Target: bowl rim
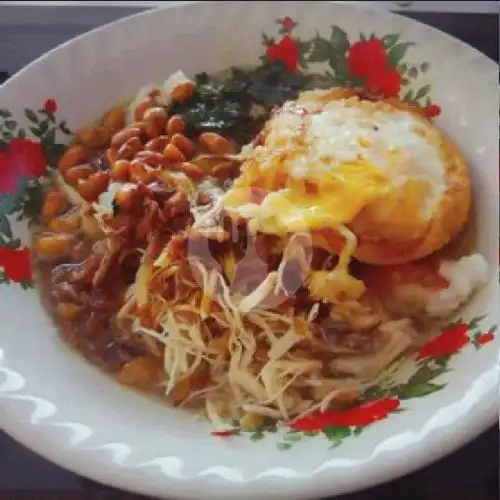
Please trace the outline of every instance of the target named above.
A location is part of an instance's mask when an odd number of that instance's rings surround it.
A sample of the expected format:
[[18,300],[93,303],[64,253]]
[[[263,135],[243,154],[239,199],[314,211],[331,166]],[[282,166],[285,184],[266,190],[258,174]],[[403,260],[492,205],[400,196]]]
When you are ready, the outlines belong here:
[[[41,431],[39,427],[29,422],[19,422],[8,418],[8,410],[0,419],[3,431],[8,435],[37,454],[59,466],[76,474],[109,486],[143,494],[150,494],[156,488],[149,488],[133,474],[127,474],[128,468],[119,466],[108,460],[108,468],[100,467],[92,462],[92,454],[73,449],[67,449],[64,445],[55,444],[46,438],[41,438]],[[406,449],[405,460],[392,461],[388,468],[367,469],[367,474],[359,478],[354,486],[343,490],[338,490],[335,494],[359,491],[407,475],[433,463],[460,448],[475,438],[498,421],[498,391],[492,386],[483,392],[480,399],[488,405],[480,411],[472,408],[464,419],[468,422],[467,431],[455,436],[452,440],[447,440],[439,435],[435,436],[436,441],[432,451],[413,445]],[[181,9],[204,3],[200,1],[179,1],[126,16],[82,34],[61,44],[39,57],[17,72],[1,85],[0,89],[15,83],[16,77],[35,66],[41,61],[60,49],[98,32],[142,16],[150,16],[155,11],[165,11],[171,9]],[[315,474],[315,484],[296,478],[282,478],[277,496],[285,498],[305,498],[310,494],[315,496],[331,494],[332,486],[327,474],[321,473]],[[398,18],[403,24],[416,25],[454,43],[458,50],[464,50],[490,64],[492,70],[498,70],[498,64],[473,47],[435,28],[392,12],[375,10],[377,17]],[[165,479],[169,482],[169,493],[181,498],[193,498],[192,492],[186,484],[201,479],[199,487],[210,487],[215,492],[212,485],[199,475],[193,475],[177,478],[165,475]],[[253,495],[265,495],[271,499],[267,478],[252,478],[242,483],[244,489],[251,486]],[[330,4],[339,4],[354,11],[372,9],[372,7],[349,2],[326,2]],[[235,489],[225,491],[217,491],[217,498],[233,498]],[[482,373],[489,376],[498,375],[499,367],[498,363]],[[232,481],[220,476],[225,481],[214,486],[226,485]],[[3,351],[0,347],[0,360]]]

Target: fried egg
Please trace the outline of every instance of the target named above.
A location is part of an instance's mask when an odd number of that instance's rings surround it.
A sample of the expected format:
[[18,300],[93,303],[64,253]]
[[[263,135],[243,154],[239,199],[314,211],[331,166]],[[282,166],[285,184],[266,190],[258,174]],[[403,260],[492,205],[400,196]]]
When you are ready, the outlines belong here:
[[224,197],[225,206],[248,219],[254,230],[277,235],[301,231],[311,231],[322,245],[338,251],[344,238],[338,230],[342,226],[349,228],[358,239],[354,256],[361,261],[374,264],[393,264],[407,262],[429,255],[445,245],[462,229],[468,217],[470,202],[470,183],[467,165],[454,144],[424,116],[420,110],[397,101],[370,101],[361,99],[351,91],[343,89],[304,92],[296,101],[287,103],[270,118],[243,165],[241,173]]

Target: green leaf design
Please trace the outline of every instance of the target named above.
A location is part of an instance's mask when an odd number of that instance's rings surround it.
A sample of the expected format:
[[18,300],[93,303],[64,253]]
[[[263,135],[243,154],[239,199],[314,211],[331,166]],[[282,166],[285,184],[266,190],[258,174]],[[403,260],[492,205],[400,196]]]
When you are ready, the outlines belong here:
[[292,445],[292,443],[282,442],[276,444],[277,449],[281,451],[285,451],[291,449]]
[[403,101],[412,102],[414,99],[414,93],[412,89],[411,89],[404,95],[403,100]]
[[358,437],[364,431],[365,427],[357,427],[353,430],[352,434],[354,437]]
[[400,399],[409,399],[426,396],[438,391],[445,387],[445,384],[435,384],[430,382],[418,385],[410,386],[411,385],[404,386],[400,394]]
[[359,39],[360,37],[360,41],[367,41],[367,39],[365,35],[363,34],[365,33],[360,32]]
[[12,120],[6,120],[4,123],[5,126],[8,130],[13,131],[16,129],[17,125],[16,121]]
[[396,44],[400,37],[400,34],[390,34],[383,36],[381,40],[384,45],[386,49],[390,49],[392,47]]
[[250,437],[250,440],[254,442],[257,442],[265,438],[265,435],[263,431],[259,429],[253,432]]
[[420,66],[420,70],[422,73],[426,73],[429,69],[430,68],[430,64],[427,62],[423,62]]
[[4,215],[0,213],[0,233],[4,239],[7,238],[5,239],[11,240],[13,236],[12,232],[8,218]]
[[4,108],[0,108],[0,117],[6,119],[6,118],[10,118],[12,115],[12,113],[8,110]]
[[56,132],[55,128],[51,128],[48,132],[43,138],[41,142],[42,148],[47,149],[53,146],[55,141],[55,136]]
[[403,75],[408,71],[409,67],[410,66],[406,63],[402,63],[404,64],[399,65],[398,70],[401,75]]
[[30,132],[36,137],[39,138],[41,137],[41,134],[38,126],[32,126],[34,127],[29,127]]
[[409,47],[415,45],[413,42],[403,42],[405,43],[400,43],[393,46],[388,52],[388,59],[391,66],[395,68],[398,66],[406,54]]
[[448,370],[447,365],[444,366],[436,364],[430,361],[425,364],[420,366],[418,370],[411,376],[405,385],[413,386],[414,385],[418,385],[429,382],[434,379],[447,372]]
[[30,122],[38,124],[39,123],[39,119],[36,113],[32,110],[28,108],[27,107],[24,111],[26,117]]
[[350,48],[350,44],[348,36],[346,32],[337,26],[332,26],[332,32],[330,38],[330,44],[333,49],[337,52],[344,54]]
[[411,67],[408,72],[408,77],[411,78],[416,78],[418,75],[418,69],[415,67]]
[[328,61],[330,58],[332,48],[329,43],[324,39],[320,38],[316,38],[312,41],[311,48],[307,60],[310,63],[319,63]]
[[431,89],[431,85],[430,84],[426,84],[428,85],[425,85],[418,90],[415,96],[415,100],[417,100],[417,101],[424,97],[429,93]]
[[2,138],[0,138],[0,150],[4,149],[8,149],[9,146],[7,141]]
[[7,131],[4,131],[3,134],[3,139],[7,141],[8,141],[14,138],[13,134]]
[[64,120],[60,122],[59,127],[59,128],[63,133],[67,135],[71,135],[72,134],[71,130],[67,127],[67,124],[65,120]]
[[[55,167],[59,160],[62,155],[67,148],[67,146],[62,144],[53,144],[53,145],[45,147],[45,155],[48,165]],[[43,139],[42,142],[43,144]]]
[[49,127],[49,122],[46,120],[45,120],[39,124],[39,130],[40,136],[43,136],[47,131]]
[[498,327],[497,325],[494,325],[490,327],[488,331],[490,333],[495,333],[497,331]]
[[43,202],[43,198],[44,194],[42,186],[39,180],[31,180],[28,184],[26,188],[24,193],[24,197],[21,210],[22,212],[23,218],[28,219],[29,223],[36,221],[40,213]]
[[348,427],[328,426],[323,429],[323,432],[329,441],[333,442],[335,445],[340,444],[343,440],[351,435],[351,429]]
[[402,86],[406,86],[411,83],[411,80],[407,78],[403,77],[401,80],[401,84]]
[[26,138],[26,133],[24,129],[19,129],[17,133],[17,137],[22,139]]
[[290,442],[292,443],[300,441],[302,438],[302,434],[299,432],[288,432],[288,433],[284,435],[283,439],[288,442]]
[[24,280],[20,282],[20,284],[23,289],[23,290],[27,290],[33,288],[34,288],[33,280],[32,282],[31,280],[27,281]]
[[489,315],[485,314],[484,315],[478,316],[472,319],[469,323],[469,329],[474,329],[478,327],[480,322],[484,320]]
[[0,270],[0,284],[5,284],[10,285],[10,281],[9,279],[4,272],[5,271]]

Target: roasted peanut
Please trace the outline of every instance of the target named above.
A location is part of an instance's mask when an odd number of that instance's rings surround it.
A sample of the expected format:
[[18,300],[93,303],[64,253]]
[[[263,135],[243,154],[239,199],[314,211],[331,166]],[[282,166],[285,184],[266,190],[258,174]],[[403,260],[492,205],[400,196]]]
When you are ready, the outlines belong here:
[[77,230],[80,224],[80,215],[77,209],[58,217],[52,219],[48,224],[48,229],[55,233],[69,233],[73,232]]
[[59,215],[66,211],[68,208],[69,203],[65,196],[59,191],[53,190],[47,194],[43,203],[42,210],[42,217],[45,219],[50,219]]
[[41,255],[49,257],[53,257],[70,253],[74,243],[74,236],[67,234],[54,234],[52,235],[48,235],[42,236],[36,240],[34,247],[35,251]]
[[146,152],[147,151],[163,152],[165,148],[169,141],[169,137],[165,135],[161,135],[161,136],[154,138],[147,142],[144,148]]
[[194,181],[199,181],[204,177],[204,173],[202,169],[196,165],[193,164],[188,162],[184,162],[186,163],[181,164],[179,170],[183,172]]
[[118,160],[113,163],[111,170],[111,176],[116,180],[123,182],[127,182],[129,179],[129,175],[130,165],[129,161],[121,159],[123,160]]
[[167,119],[166,111],[162,107],[153,107],[148,109],[144,114],[143,121],[147,124],[151,122],[155,124],[155,127],[162,131],[164,130],[166,125]]
[[108,164],[109,165],[113,165],[116,160],[117,154],[117,150],[114,148],[108,148],[105,155],[106,161]]
[[108,185],[110,178],[109,172],[100,171],[93,174],[87,179],[80,181],[77,187],[77,190],[82,197],[87,201],[95,201],[103,191],[105,191]]
[[171,93],[172,99],[176,101],[181,102],[185,101],[191,97],[194,93],[196,89],[196,84],[193,82],[183,82],[174,87]]
[[134,111],[134,119],[137,121],[142,121],[144,117],[146,111],[150,108],[154,106],[154,99],[148,96],[147,96],[138,104]]
[[134,126],[130,126],[120,131],[113,136],[111,140],[111,146],[117,150],[125,143],[131,138],[135,137],[139,138],[141,134],[141,129]]
[[147,184],[154,181],[156,177],[154,170],[149,167],[145,164],[140,159],[136,159],[131,162],[130,167],[130,180],[137,183],[140,182]]
[[65,172],[64,177],[67,182],[72,185],[76,185],[80,179],[84,179],[88,178],[91,174],[95,172],[95,169],[90,165],[81,165],[72,167]]
[[113,132],[108,128],[102,125],[93,125],[87,127],[80,131],[77,135],[77,140],[86,147],[91,149],[98,148],[105,146],[109,141]]
[[126,114],[125,110],[122,106],[118,106],[109,110],[104,116],[102,121],[104,126],[108,128],[112,131],[115,131],[121,129],[125,126],[126,120]]
[[157,381],[160,381],[163,374],[163,364],[161,359],[142,356],[134,359],[127,363],[121,370],[118,378],[120,383],[128,385],[140,386],[149,385]]
[[196,151],[196,147],[192,141],[182,134],[176,132],[171,139],[171,143],[179,149],[184,155],[188,159],[192,158]]
[[182,163],[186,161],[186,159],[183,153],[173,144],[167,144],[163,151],[163,154],[168,163]]
[[130,160],[134,158],[137,153],[143,149],[143,145],[141,141],[138,137],[132,137],[126,141],[119,149],[117,153],[116,159],[119,160],[123,159]]
[[128,208],[132,206],[133,198],[133,191],[130,189],[122,189],[116,193],[115,198],[115,203],[123,209],[127,210]]
[[63,175],[65,171],[74,166],[80,164],[85,160],[86,154],[86,149],[81,145],[77,144],[70,147],[64,152],[58,163],[58,168]]
[[166,132],[169,136],[173,136],[174,134],[179,133],[183,134],[186,129],[186,123],[181,115],[174,115],[168,120],[166,128]]
[[73,320],[78,314],[82,309],[74,303],[64,302],[59,302],[56,307],[56,312],[58,316],[62,319],[69,320]]
[[143,151],[138,153],[136,157],[139,160],[141,160],[141,162],[150,166],[159,167],[164,167],[168,165],[168,161],[165,156],[161,153],[150,151]]
[[245,430],[256,430],[261,426],[264,421],[264,417],[262,415],[254,413],[247,413],[240,419],[240,426]]
[[231,142],[227,139],[216,133],[212,132],[206,132],[201,134],[199,138],[199,142],[202,147],[209,152],[213,154],[227,154],[231,153],[233,148]]

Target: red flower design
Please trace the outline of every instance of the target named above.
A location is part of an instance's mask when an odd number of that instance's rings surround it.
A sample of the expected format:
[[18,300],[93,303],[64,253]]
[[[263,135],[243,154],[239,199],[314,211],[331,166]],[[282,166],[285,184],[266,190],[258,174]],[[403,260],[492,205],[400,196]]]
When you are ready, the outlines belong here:
[[288,16],[283,19],[282,24],[283,29],[290,31],[295,27],[295,22]]
[[438,336],[423,346],[418,353],[417,360],[420,360],[424,358],[444,356],[458,352],[461,348],[469,342],[468,331],[468,326],[466,323],[462,323],[454,327],[446,330]]
[[288,35],[286,35],[277,43],[272,44],[267,47],[266,54],[267,58],[272,62],[281,61],[289,71],[293,71],[297,69],[299,57],[299,52],[295,41]]
[[211,435],[219,437],[228,437],[232,435],[234,431],[228,430],[224,431],[213,431],[212,430]]
[[479,345],[483,345],[488,343],[494,340],[495,336],[494,336],[493,332],[488,332],[480,334],[476,339],[476,341]]
[[30,256],[30,252],[28,248],[16,249],[12,249],[1,247],[0,250],[0,267],[3,267],[5,275],[12,281],[19,283],[25,281],[30,281],[32,278],[32,272]]
[[399,94],[401,83],[401,76],[397,70],[393,69],[389,69],[368,76],[367,83],[367,88],[372,94],[381,95],[386,98],[397,97]]
[[424,109],[425,113],[428,118],[436,117],[436,116],[440,115],[441,111],[441,107],[435,104],[431,104]]
[[342,411],[328,411],[323,413],[317,412],[305,417],[296,420],[289,425],[290,428],[304,432],[311,431],[318,431],[330,426],[348,427],[352,426],[356,427],[365,426],[385,418],[400,406],[400,402],[398,398],[387,398],[365,403],[358,407],[352,408]]
[[54,114],[57,111],[58,107],[56,101],[53,99],[47,99],[44,104],[43,107],[46,113],[50,114]]
[[349,69],[352,74],[358,76],[368,77],[382,73],[385,71],[388,65],[387,52],[381,40],[375,38],[368,41],[359,41],[355,43],[350,47],[347,58],[348,66]]
[[24,177],[38,177],[43,174],[46,167],[46,160],[40,143],[32,141],[28,139],[14,138],[9,141],[7,150],[0,150],[0,193],[12,193],[16,190],[19,178]]

